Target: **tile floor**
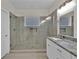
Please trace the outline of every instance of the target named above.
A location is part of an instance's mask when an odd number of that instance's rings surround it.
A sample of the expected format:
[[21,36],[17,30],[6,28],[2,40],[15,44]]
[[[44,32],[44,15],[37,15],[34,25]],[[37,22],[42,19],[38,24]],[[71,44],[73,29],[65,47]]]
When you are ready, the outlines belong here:
[[23,52],[19,53],[20,52],[16,53],[11,53],[4,57],[3,59],[47,59],[46,53],[41,53],[43,52],[39,53],[33,53],[35,52],[31,53],[21,53]]

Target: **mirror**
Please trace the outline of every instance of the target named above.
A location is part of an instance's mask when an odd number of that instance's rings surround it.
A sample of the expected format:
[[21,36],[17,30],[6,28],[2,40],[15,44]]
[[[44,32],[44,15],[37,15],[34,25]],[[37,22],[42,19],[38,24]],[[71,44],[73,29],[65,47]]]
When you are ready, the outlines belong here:
[[72,36],[74,35],[73,32],[74,34],[73,27],[74,27],[73,24],[74,15],[74,11],[72,11],[62,16],[60,16],[59,23],[60,34]]
[[74,13],[75,13],[74,9],[76,6],[74,1],[70,1],[72,2],[67,3],[57,10],[57,14],[58,22],[58,34],[61,35],[59,34],[64,35],[73,36],[74,38],[74,27],[75,29],[74,24],[74,17],[75,19]]

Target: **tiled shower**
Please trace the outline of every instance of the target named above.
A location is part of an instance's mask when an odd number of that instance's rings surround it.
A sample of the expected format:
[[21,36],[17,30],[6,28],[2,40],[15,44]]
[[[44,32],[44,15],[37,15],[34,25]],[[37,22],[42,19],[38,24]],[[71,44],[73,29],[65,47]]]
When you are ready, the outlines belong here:
[[48,36],[48,22],[43,23],[45,24],[39,25],[41,26],[37,28],[37,32],[36,29],[32,29],[32,31],[30,28],[24,27],[24,18],[22,17],[17,17],[13,15],[11,15],[11,22],[10,20],[11,24],[10,22],[11,28],[10,26],[11,32],[11,49],[14,50],[23,49],[21,50],[26,49],[45,49],[46,47],[46,39]]
[[[56,20],[57,22],[56,18],[57,19],[56,13],[57,15],[57,11],[53,12],[55,13],[52,13],[53,16],[51,16],[51,19],[42,24],[36,29],[31,29],[27,27],[24,26],[24,17],[19,17],[15,16],[12,14],[11,13],[10,20],[10,26],[11,34],[10,32],[11,36],[10,38],[11,40],[10,39],[11,43],[10,45],[12,50],[20,50],[33,49],[46,49],[46,40],[48,36],[56,36],[57,34],[57,29],[56,31],[57,27],[56,28],[57,24]],[[46,20],[45,19],[41,19],[40,17],[40,23],[42,20]],[[53,18],[54,17],[54,20]]]

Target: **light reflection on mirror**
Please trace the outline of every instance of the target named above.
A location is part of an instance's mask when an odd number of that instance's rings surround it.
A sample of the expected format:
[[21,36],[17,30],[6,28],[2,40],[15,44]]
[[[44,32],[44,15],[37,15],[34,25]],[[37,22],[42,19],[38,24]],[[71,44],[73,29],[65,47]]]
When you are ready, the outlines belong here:
[[51,19],[51,16],[48,17],[44,20],[41,21],[40,25],[46,22],[46,21]]

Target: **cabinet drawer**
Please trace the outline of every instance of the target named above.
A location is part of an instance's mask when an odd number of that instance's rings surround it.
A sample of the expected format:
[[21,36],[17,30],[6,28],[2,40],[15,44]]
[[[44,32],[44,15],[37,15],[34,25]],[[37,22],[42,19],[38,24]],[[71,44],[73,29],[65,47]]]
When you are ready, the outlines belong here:
[[72,59],[76,59],[78,58],[72,55]]
[[59,55],[63,55],[61,56],[65,59],[71,59],[71,54],[69,52],[58,46],[56,46],[57,51],[61,54]]

